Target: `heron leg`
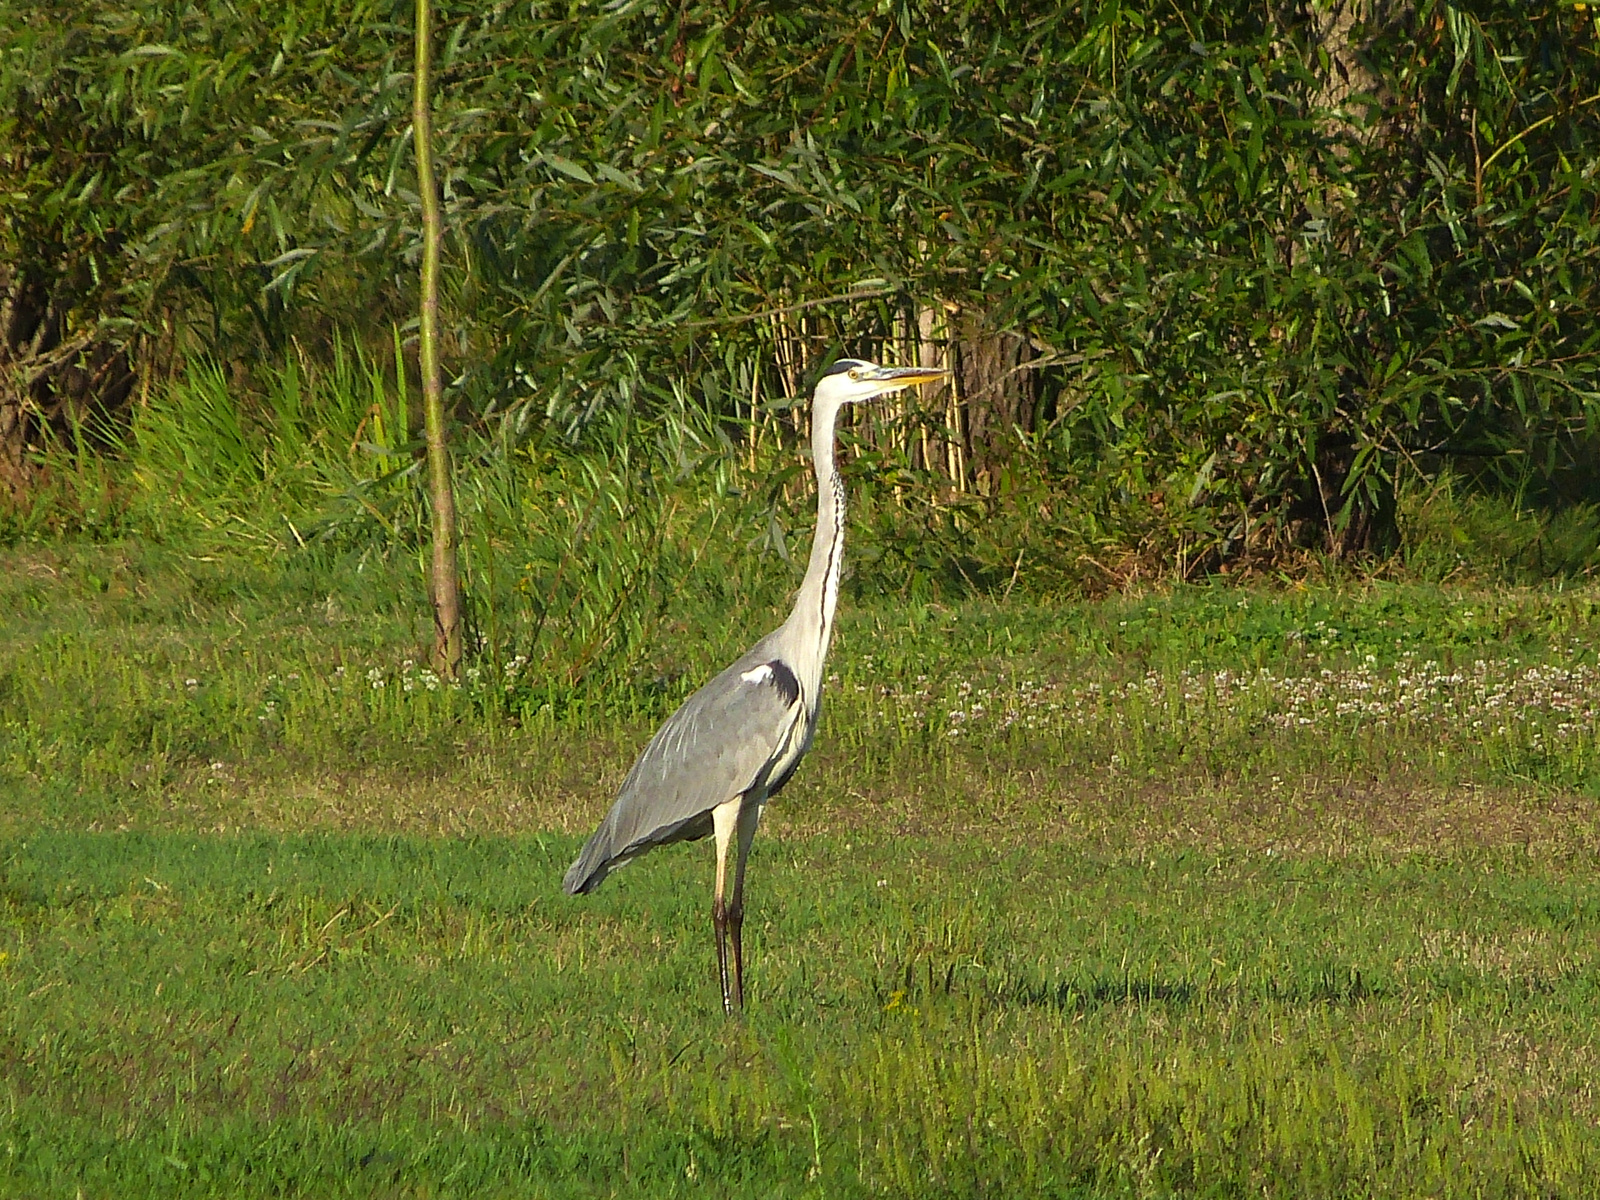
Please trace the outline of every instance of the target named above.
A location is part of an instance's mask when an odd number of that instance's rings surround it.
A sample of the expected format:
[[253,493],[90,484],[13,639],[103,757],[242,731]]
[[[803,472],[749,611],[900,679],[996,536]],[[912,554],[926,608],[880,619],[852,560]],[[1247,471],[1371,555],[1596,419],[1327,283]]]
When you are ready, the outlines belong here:
[[748,802],[740,809],[737,822],[738,850],[735,868],[732,902],[727,915],[732,934],[734,969],[734,1005],[742,1011],[744,1004],[742,929],[744,912],[743,889],[747,860],[762,808],[762,802]]
[[[713,825],[716,849],[716,872],[712,913],[724,1010],[730,1016],[735,1010],[734,991],[730,988],[727,939],[730,914],[725,901],[728,851],[739,823],[740,797],[735,798],[713,809]],[[738,935],[735,931],[735,969],[737,974],[738,950]]]
[[718,896],[713,901],[713,921],[717,950],[719,973],[725,1012],[731,1014],[733,1010],[729,982],[727,943],[727,916],[722,897]]

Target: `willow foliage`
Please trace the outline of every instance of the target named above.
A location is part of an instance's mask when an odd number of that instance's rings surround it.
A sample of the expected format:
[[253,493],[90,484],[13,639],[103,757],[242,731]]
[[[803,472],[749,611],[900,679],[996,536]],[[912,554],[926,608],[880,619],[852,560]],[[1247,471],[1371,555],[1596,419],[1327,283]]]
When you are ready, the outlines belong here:
[[[917,353],[916,342],[976,362],[986,340],[1010,337],[1015,348],[992,388],[965,387],[964,413],[913,414],[971,453],[935,462],[900,435],[882,440],[902,475],[957,473],[940,484],[1000,491],[1020,472],[1072,483],[1109,515],[1131,512],[1219,557],[1284,537],[1346,550],[1381,546],[1397,479],[1447,463],[1551,487],[1589,473],[1588,421],[1600,397],[1599,254],[1600,39],[1592,12],[1565,4],[1361,3],[1341,23],[1325,4],[888,2],[785,4],[459,0],[444,6],[439,143],[454,264],[454,393],[464,417],[508,414],[519,429],[576,439],[617,404],[667,404],[685,386],[731,417],[803,383],[794,352]],[[408,146],[407,4],[4,0],[0,39],[0,154],[14,183],[0,195],[0,242],[12,263],[0,291],[24,278],[60,297],[60,343],[91,329],[151,371],[198,347],[226,359],[351,327],[380,333],[407,309],[419,233]]]

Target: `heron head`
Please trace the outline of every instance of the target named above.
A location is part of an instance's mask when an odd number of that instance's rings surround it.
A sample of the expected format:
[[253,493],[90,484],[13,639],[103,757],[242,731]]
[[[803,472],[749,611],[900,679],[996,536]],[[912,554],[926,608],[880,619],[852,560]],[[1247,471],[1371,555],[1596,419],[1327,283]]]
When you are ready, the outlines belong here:
[[814,395],[818,402],[859,403],[896,390],[945,378],[948,373],[942,370],[923,367],[888,367],[861,360],[842,358],[833,363],[818,380]]

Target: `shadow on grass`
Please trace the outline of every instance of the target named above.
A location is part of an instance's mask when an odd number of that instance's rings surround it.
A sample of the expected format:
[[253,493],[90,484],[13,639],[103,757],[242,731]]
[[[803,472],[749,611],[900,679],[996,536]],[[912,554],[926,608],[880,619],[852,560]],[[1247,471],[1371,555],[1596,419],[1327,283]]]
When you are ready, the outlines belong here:
[[1204,987],[1188,981],[1175,982],[1125,976],[1118,978],[1082,979],[1049,983],[1015,981],[994,997],[999,1004],[1079,1012],[1113,1007],[1154,1005],[1187,1008],[1204,1003]]
[[1063,1012],[1089,1012],[1108,1008],[1156,1006],[1182,1010],[1235,1007],[1244,1004],[1267,1002],[1299,1006],[1346,1006],[1385,996],[1387,991],[1354,969],[1342,972],[1326,970],[1311,978],[1269,979],[1255,983],[1172,980],[1127,975],[1066,980],[1049,983],[1015,980],[995,993],[993,999],[998,1005],[1046,1008]]

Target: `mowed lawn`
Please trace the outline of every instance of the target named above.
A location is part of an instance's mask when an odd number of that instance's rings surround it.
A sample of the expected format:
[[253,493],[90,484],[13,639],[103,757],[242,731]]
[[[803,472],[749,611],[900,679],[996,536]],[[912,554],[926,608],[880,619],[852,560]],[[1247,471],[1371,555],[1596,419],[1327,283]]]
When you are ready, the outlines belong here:
[[1600,821],[1597,817],[1600,591],[1430,588],[1370,582],[1304,587],[1195,587],[1094,601],[935,604],[847,598],[818,748],[766,820],[753,857],[746,936],[753,996],[743,1021],[721,1017],[709,920],[710,850],[675,846],[630,866],[589,899],[563,897],[558,879],[655,722],[740,642],[779,613],[708,614],[662,641],[659,672],[629,666],[585,691],[511,694],[491,671],[459,690],[438,684],[416,662],[425,627],[402,574],[358,578],[350,564],[231,568],[128,547],[9,551],[0,571],[0,1194],[28,1196],[1593,1196],[1600,1185]]

